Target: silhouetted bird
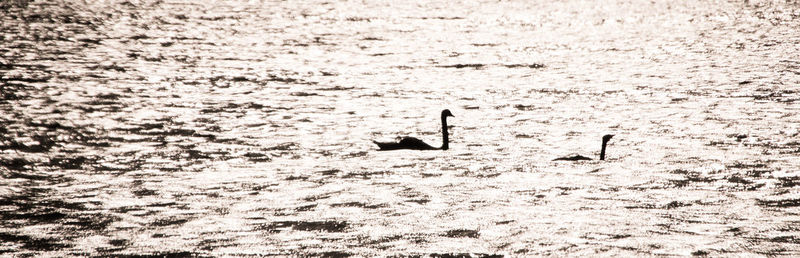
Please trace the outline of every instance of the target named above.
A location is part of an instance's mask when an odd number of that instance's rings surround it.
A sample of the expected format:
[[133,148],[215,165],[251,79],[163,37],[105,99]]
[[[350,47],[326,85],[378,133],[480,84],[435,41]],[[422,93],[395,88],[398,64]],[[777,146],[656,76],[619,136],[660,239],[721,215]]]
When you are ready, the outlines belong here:
[[[554,159],[554,161],[571,161],[588,160],[592,160],[591,158],[580,155],[574,155],[576,156],[563,157]],[[602,138],[602,144],[600,156],[599,160],[604,160],[605,158],[605,154],[607,142],[615,135],[604,135]]]
[[440,148],[433,147],[419,139],[412,137],[404,137],[398,142],[378,142],[373,140],[374,143],[377,144],[380,150],[395,150],[402,149],[425,150],[439,150],[437,149],[446,150],[449,148],[449,134],[447,130],[447,126],[446,117],[454,117],[448,109],[444,109],[441,113],[442,126],[443,142]]

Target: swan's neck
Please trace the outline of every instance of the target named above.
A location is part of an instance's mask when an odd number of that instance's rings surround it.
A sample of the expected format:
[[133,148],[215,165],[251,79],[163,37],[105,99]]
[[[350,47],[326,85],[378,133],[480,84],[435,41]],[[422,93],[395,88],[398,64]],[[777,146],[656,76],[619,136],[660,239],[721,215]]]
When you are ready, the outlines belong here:
[[605,158],[605,153],[606,149],[607,141],[603,141],[602,143],[600,155],[600,160],[604,160]]
[[445,118],[443,115],[442,120],[442,125],[443,143],[441,149],[443,150],[447,150],[449,147],[449,134],[447,128],[446,116]]

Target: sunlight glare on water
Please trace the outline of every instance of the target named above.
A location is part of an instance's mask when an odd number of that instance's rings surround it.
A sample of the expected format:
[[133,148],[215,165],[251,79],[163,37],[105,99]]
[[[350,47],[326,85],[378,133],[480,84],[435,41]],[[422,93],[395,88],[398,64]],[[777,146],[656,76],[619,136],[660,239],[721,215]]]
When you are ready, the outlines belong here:
[[[82,1],[0,1],[0,122],[0,254],[15,256],[122,256],[126,255],[225,256],[287,255],[302,256],[492,256],[568,255],[581,256],[684,255],[798,255],[799,160],[797,86],[800,81],[799,3],[790,1],[436,1]],[[440,111],[451,109],[449,151],[380,151],[372,141],[394,141],[409,134],[437,147],[442,141]],[[604,134],[613,134],[604,161],[597,160]],[[552,161],[575,153],[590,157],[592,161]]]

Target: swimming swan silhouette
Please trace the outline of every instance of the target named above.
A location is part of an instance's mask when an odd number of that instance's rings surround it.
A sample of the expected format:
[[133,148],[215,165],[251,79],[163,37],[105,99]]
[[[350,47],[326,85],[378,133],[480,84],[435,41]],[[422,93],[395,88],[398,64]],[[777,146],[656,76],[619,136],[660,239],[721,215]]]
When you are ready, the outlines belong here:
[[447,150],[449,147],[449,134],[447,130],[447,124],[446,117],[454,117],[448,109],[444,109],[441,113],[442,128],[443,140],[442,146],[439,148],[434,147],[427,144],[421,140],[413,137],[404,137],[398,142],[378,142],[373,140],[374,143],[378,145],[378,146],[381,151],[390,150],[408,149],[417,150]]
[[[563,157],[554,159],[553,161],[571,161],[588,160],[592,160],[591,158],[580,155],[574,155],[576,156]],[[607,142],[615,135],[604,135],[602,138],[602,144],[600,156],[599,160],[604,160],[605,158],[605,154]]]

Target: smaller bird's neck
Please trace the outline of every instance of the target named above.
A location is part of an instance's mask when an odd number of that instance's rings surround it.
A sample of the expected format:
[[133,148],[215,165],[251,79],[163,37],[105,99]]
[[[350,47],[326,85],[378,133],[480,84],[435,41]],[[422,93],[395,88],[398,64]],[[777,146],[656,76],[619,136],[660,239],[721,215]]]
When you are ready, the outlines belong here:
[[443,141],[441,149],[444,150],[450,149],[449,148],[449,134],[447,128],[446,116],[442,116],[442,127]]
[[600,155],[600,160],[604,160],[605,159],[605,155],[606,149],[607,141],[603,141],[602,143]]

